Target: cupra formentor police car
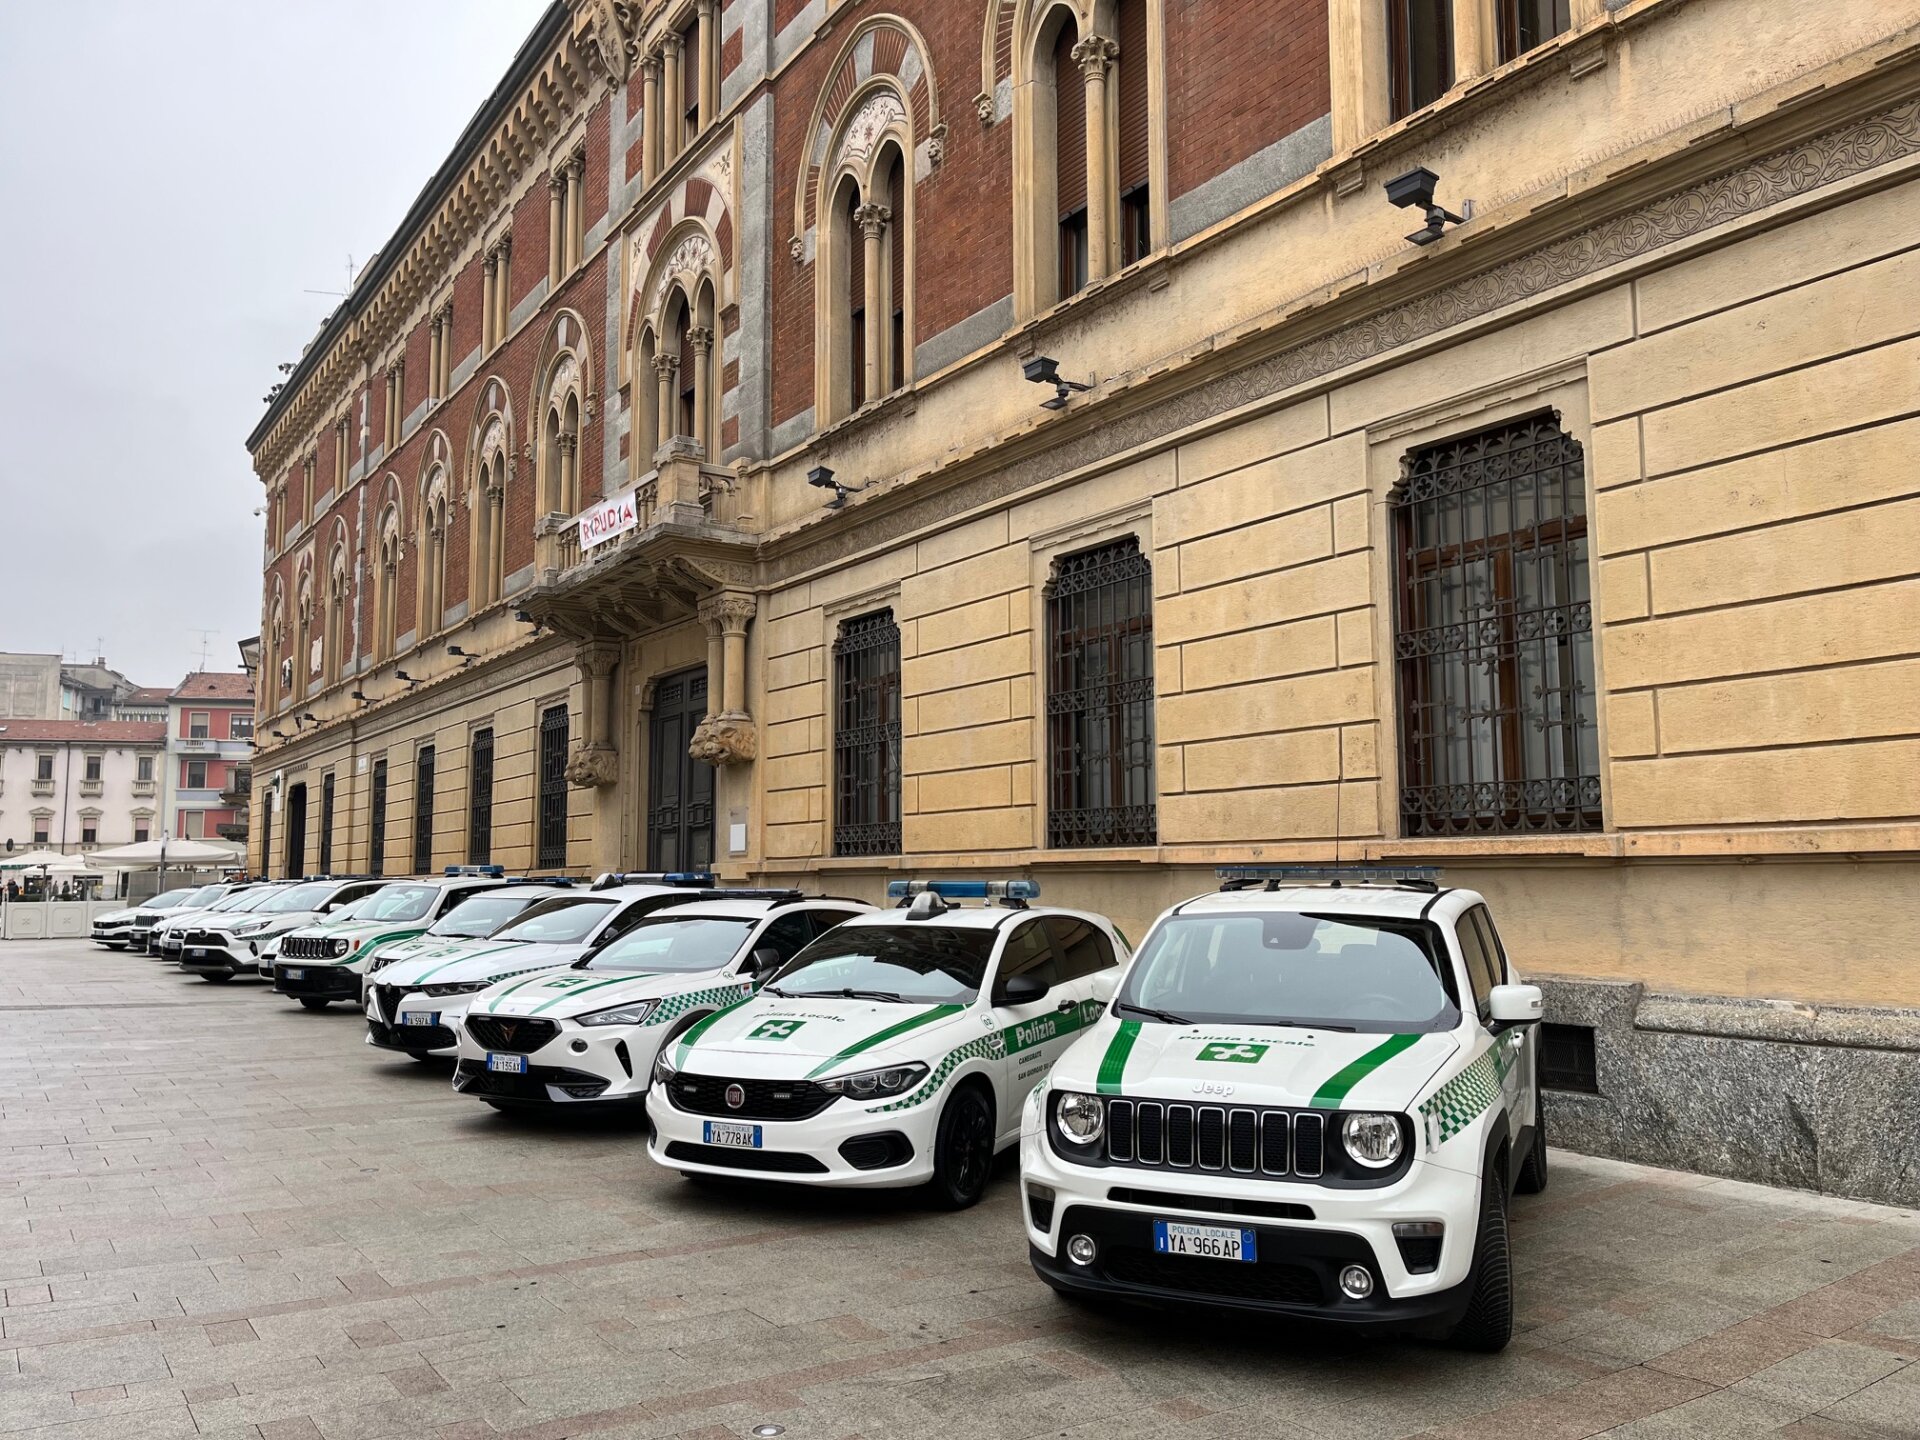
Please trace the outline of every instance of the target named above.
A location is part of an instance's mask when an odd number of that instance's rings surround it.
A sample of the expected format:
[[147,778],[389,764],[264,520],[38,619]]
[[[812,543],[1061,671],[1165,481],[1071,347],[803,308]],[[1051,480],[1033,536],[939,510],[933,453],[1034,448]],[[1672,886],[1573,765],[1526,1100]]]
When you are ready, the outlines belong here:
[[572,964],[504,981],[473,997],[460,1030],[455,1087],[499,1107],[522,1104],[609,1104],[644,1100],[658,1051],[706,1016],[751,994],[759,979],[771,975],[816,937],[872,907],[861,902],[758,892],[722,893],[657,910]]
[[1040,1277],[1062,1293],[1187,1303],[1437,1331],[1468,1348],[1498,1350],[1510,1337],[1512,1302],[1506,1215],[1509,1192],[1543,1188],[1547,1157],[1535,1073],[1541,990],[1516,981],[1481,895],[1437,886],[1430,872],[1361,872],[1370,883],[1306,884],[1288,867],[1229,871],[1223,890],[1172,907],[1143,941],[1109,1010],[1075,1041],[1025,1107],[1021,1144],[1022,1189],[1031,1260]]
[[[1105,918],[1074,910],[1026,908],[1039,889],[1030,881],[896,882],[888,890],[909,906],[855,917],[811,943],[750,999],[717,1012],[660,1052],[648,1101],[653,1159],[691,1176],[775,1179],[795,1183],[882,1187],[925,1184],[933,1202],[955,1209],[971,1205],[985,1189],[995,1153],[1017,1142],[1023,1103],[1073,1037],[1104,1010],[1127,948]],[[997,907],[956,908],[946,901],[973,897],[999,899]]]
[[272,971],[275,992],[298,999],[305,1009],[322,1009],[335,1000],[362,1004],[363,976],[372,953],[384,945],[418,935],[470,895],[507,885],[501,867],[452,867],[445,878],[392,881],[354,905],[320,923],[282,935]]
[[[367,991],[368,1044],[407,1053],[417,1059],[454,1055],[460,1022],[473,995],[511,976],[569,965],[598,945],[622,933],[657,908],[682,904],[710,892],[711,875],[691,873],[649,876],[647,883],[621,884],[632,876],[604,877],[592,891],[542,887],[550,892],[536,905],[490,932],[484,940],[471,942],[440,956],[420,956],[397,965],[380,966],[377,954]],[[521,888],[517,884],[484,898],[491,899]]]

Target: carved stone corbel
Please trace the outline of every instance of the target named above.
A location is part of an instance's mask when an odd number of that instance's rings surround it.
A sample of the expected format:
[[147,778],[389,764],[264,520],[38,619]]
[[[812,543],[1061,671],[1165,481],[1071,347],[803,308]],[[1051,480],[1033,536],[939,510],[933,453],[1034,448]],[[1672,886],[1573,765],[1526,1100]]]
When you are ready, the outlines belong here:
[[613,644],[592,642],[580,645],[576,653],[576,664],[585,676],[585,734],[571,756],[565,772],[568,783],[579,788],[596,788],[612,784],[618,773],[618,753],[613,741],[613,690],[612,677],[620,658],[619,648]]

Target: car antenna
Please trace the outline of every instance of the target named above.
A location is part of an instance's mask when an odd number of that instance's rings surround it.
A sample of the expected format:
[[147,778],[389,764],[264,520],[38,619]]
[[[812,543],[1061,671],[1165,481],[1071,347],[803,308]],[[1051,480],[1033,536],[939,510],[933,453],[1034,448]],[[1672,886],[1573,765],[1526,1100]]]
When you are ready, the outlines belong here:
[[[1344,768],[1344,730],[1336,726],[1337,772],[1335,804],[1336,808],[1336,837],[1334,859],[1336,870],[1341,863],[1341,853],[1343,834]],[[1332,888],[1340,888],[1341,882],[1336,872],[1332,884]]]

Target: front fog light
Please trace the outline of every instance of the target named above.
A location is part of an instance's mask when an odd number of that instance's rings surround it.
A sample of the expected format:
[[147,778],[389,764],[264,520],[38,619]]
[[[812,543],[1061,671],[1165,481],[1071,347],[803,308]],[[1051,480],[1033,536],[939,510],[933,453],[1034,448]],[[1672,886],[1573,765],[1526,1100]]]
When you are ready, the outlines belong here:
[[1347,1116],[1342,1127],[1342,1138],[1348,1154],[1358,1163],[1369,1168],[1381,1169],[1390,1166],[1401,1157],[1403,1143],[1399,1123],[1393,1115],[1372,1113],[1355,1113]]
[[1098,1142],[1104,1131],[1104,1104],[1097,1096],[1065,1091],[1061,1096],[1056,1109],[1056,1125],[1060,1134],[1068,1143],[1078,1146],[1092,1145]]
[[1342,1292],[1348,1299],[1361,1300],[1370,1295],[1373,1288],[1373,1279],[1371,1273],[1362,1266],[1350,1265],[1343,1268],[1339,1277],[1339,1285]]
[[1092,1264],[1098,1250],[1092,1238],[1084,1234],[1076,1234],[1068,1240],[1066,1248],[1068,1257],[1074,1264],[1084,1267]]

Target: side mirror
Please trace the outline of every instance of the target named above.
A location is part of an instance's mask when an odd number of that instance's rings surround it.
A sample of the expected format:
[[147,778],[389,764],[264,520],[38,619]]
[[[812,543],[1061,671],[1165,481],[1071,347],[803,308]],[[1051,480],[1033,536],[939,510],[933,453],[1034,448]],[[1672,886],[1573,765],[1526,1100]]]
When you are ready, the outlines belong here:
[[1043,999],[1052,988],[1030,973],[1012,976],[1001,985],[1001,1004],[1018,1005],[1030,1003]]
[[1529,984],[1505,984],[1493,987],[1489,995],[1490,1011],[1493,1025],[1499,1029],[1541,1022],[1544,1005],[1542,991],[1538,986]]
[[744,968],[747,973],[757,976],[765,976],[778,968],[783,962],[783,957],[780,951],[772,947],[764,946],[752,951]]

